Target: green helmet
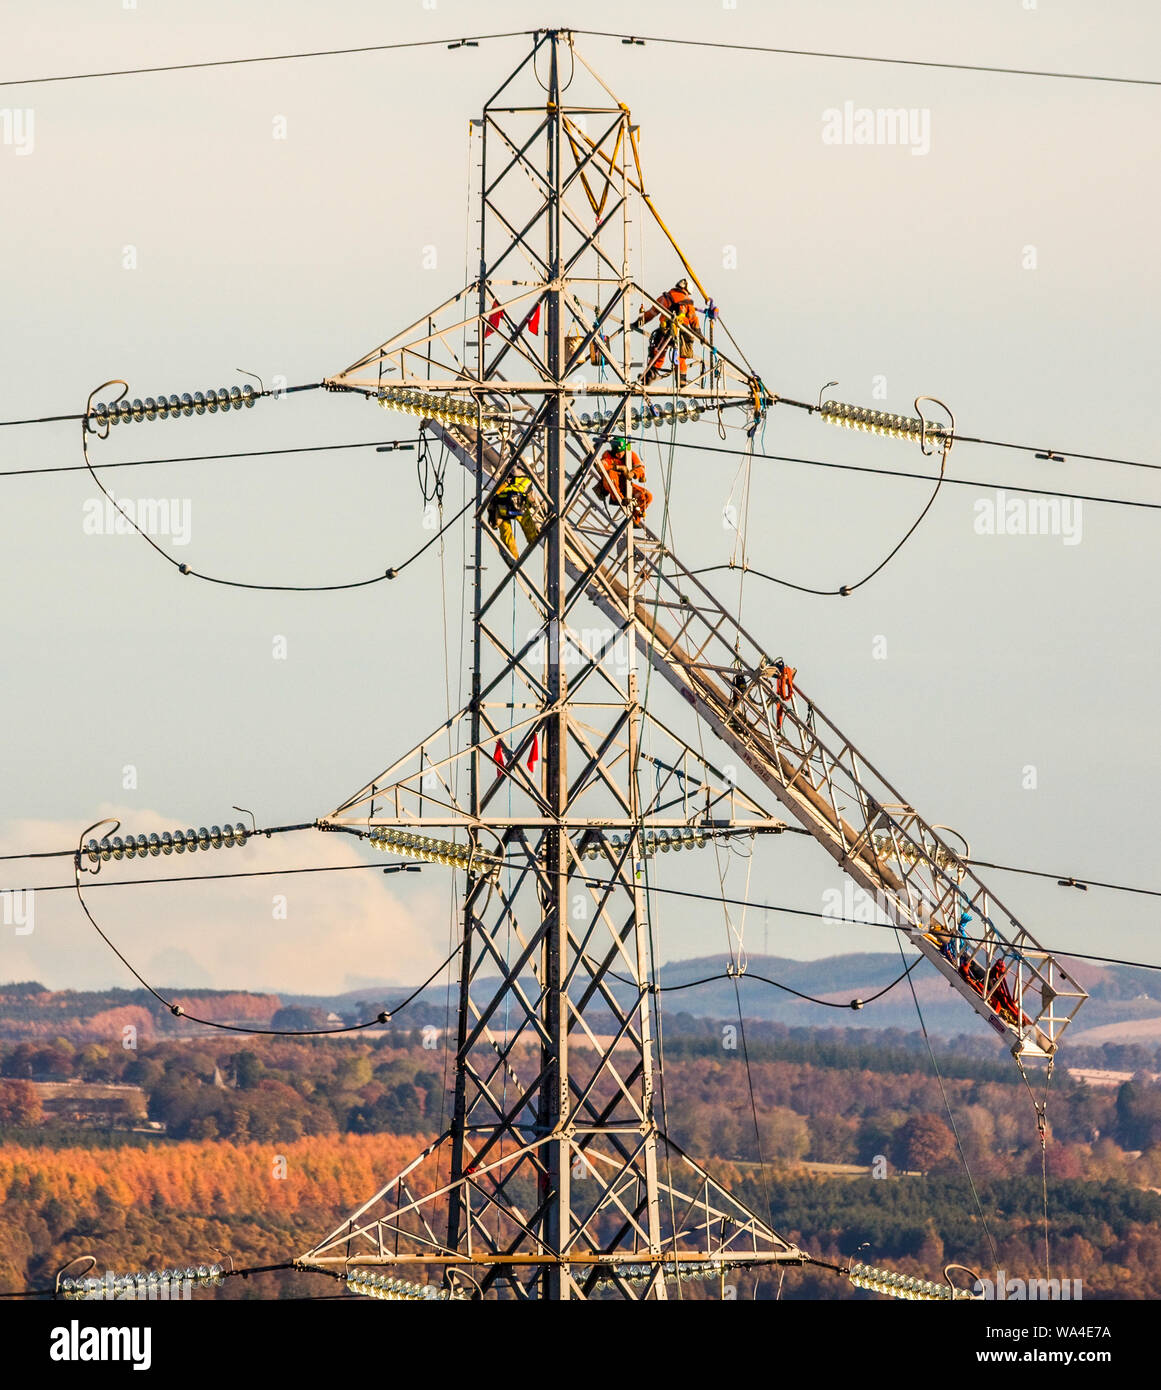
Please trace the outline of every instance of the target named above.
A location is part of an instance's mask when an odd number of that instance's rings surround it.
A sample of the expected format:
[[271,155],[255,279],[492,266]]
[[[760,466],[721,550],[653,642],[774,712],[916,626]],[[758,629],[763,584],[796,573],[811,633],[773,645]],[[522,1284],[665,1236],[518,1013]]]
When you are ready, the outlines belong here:
[[629,446],[629,441],[624,437],[618,436],[613,438],[612,445],[615,452],[620,453],[628,452]]

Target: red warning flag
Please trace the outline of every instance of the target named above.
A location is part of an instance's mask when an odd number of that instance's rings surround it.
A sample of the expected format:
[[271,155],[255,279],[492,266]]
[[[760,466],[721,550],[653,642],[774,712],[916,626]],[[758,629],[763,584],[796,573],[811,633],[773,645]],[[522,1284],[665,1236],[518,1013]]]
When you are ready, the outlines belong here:
[[540,319],[541,303],[538,302],[528,321],[528,330],[535,335],[539,333],[539,325]]
[[529,773],[533,773],[536,765],[539,759],[539,748],[538,733],[534,733],[532,742],[526,765],[528,769]]
[[503,311],[500,307],[498,301],[493,300],[492,311],[487,320],[489,326],[485,330],[484,334],[485,338],[490,335],[493,331],[499,328],[503,318]]
[[505,753],[504,746],[501,740],[498,740],[495,748],[493,757],[497,767],[497,778],[503,776],[505,769]]

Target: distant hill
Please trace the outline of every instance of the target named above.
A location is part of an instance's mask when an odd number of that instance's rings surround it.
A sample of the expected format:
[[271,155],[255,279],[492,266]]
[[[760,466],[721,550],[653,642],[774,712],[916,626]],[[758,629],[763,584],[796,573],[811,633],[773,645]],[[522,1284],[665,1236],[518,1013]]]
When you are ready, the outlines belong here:
[[[728,1021],[737,1017],[739,995],[744,1019],[788,1025],[916,1030],[919,1019],[909,983],[900,980],[879,999],[871,998],[897,981],[903,969],[897,954],[863,952],[806,961],[751,954],[737,982],[727,975],[728,958],[720,954],[666,963],[659,972],[664,1016]],[[159,1036],[181,1036],[195,1027],[174,1017],[145,990],[51,991],[35,981],[0,985],[0,1037],[11,1040],[55,1036],[83,1039],[106,1034],[122,1017]],[[1154,972],[1074,961],[1070,966],[1091,996],[1069,1037],[1070,1043],[1155,1042],[1161,1038],[1161,979]],[[406,997],[412,988],[404,984],[326,995],[170,988],[188,1012],[217,1021],[268,1025],[280,1007],[293,1006],[333,1014],[345,1022],[360,1022]],[[965,1001],[925,962],[911,976],[925,1025],[933,1035],[948,1037],[987,1030]],[[449,999],[446,983],[425,990],[406,1011],[408,1026],[444,1025]],[[613,992],[624,1003],[632,997],[632,987],[613,981]],[[869,1001],[861,1008],[850,1007],[855,999]],[[449,1000],[454,1017],[455,988]]]
[[[195,1026],[174,1016],[160,1001],[144,989],[114,989],[99,991],[48,990],[41,983],[28,981],[0,985],[0,1039],[32,1041],[63,1036],[72,1041],[103,1041],[131,1025],[142,1038],[182,1034]],[[228,990],[186,990],[174,985],[161,991],[187,1012],[212,1021],[266,1026],[282,1005],[278,996]]]
[[[886,953],[850,953],[807,962],[751,954],[738,984],[744,1017],[792,1025],[915,1030],[918,1026],[915,998],[929,1032],[947,1037],[972,1031],[974,1014],[967,1002],[932,968],[922,963],[911,975],[916,997],[904,980],[882,997],[857,1010],[850,1007],[852,999],[866,1000],[898,979],[904,968],[898,955]],[[1103,1042],[1161,1040],[1161,975],[1123,966],[1098,967],[1083,961],[1069,961],[1069,967],[1090,995],[1069,1038],[1074,1046],[1088,1030],[1099,1029],[1099,1036],[1084,1041]],[[726,972],[728,960],[723,954],[665,964],[659,973],[665,1012],[727,1020],[738,1015],[738,1003],[733,979],[721,979],[684,990],[673,988]],[[838,1008],[802,1000],[764,981],[770,980]],[[987,1035],[982,1019],[977,1026]]]

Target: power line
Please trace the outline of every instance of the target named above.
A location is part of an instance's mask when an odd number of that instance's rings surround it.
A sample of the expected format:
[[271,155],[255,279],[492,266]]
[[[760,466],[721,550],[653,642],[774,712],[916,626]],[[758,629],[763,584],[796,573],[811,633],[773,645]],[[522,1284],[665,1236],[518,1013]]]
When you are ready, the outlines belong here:
[[953,436],[954,442],[974,444],[982,446],[1031,452],[1045,461],[1060,462],[1072,459],[1089,462],[1098,462],[1153,471],[1161,471],[1161,464],[1152,463],[1109,456],[1096,455],[1063,449],[1056,449],[1040,446],[957,434]]
[[[834,470],[862,473],[876,476],[904,478],[933,484],[939,481],[937,476],[907,471],[841,463],[797,456],[788,456],[708,445],[699,445],[680,439],[676,441],[677,447],[702,452],[712,452],[739,457],[749,456],[756,459],[791,463]],[[1098,503],[1155,510],[1161,510],[1161,503],[1107,497],[1031,487],[1004,482],[958,478],[951,476],[944,478],[944,486],[967,486],[992,489],[1001,488],[1014,492],[1052,497],[1066,497]],[[1138,465],[1152,468],[1156,465]]]
[[[1070,458],[1085,461],[1101,462],[1156,471],[1161,471],[1161,465],[1109,456],[1097,455],[1009,441],[996,440],[949,431],[946,437],[949,443],[969,443],[982,446],[1032,452],[1042,461],[1063,462]],[[823,407],[817,403],[796,400],[781,396],[773,396],[772,405],[787,405],[813,415],[821,413]],[[838,385],[837,381],[827,384]]]
[[[185,456],[172,456],[92,464],[99,471],[178,463],[189,463],[366,448],[410,450],[418,440],[381,440],[336,444],[263,449]],[[938,483],[937,476],[863,465],[845,464],[822,460],[698,444],[679,439],[673,442],[679,447],[695,451],[719,453],[723,455],[793,463],[821,468]],[[1157,509],[1160,504],[1039,489],[1002,481],[979,481],[948,476],[943,479],[943,486],[966,486],[1004,489],[1012,492],[1053,497],[1070,497],[1104,504]],[[89,471],[84,463],[40,468],[0,470],[0,477],[31,476]],[[1071,454],[1066,457],[1151,469],[1161,469],[1161,465],[1089,455]],[[81,420],[83,415],[46,417],[46,420]],[[1031,452],[1036,446],[1010,444],[1002,446]],[[0,425],[39,423],[35,421],[0,421]]]
[[[178,882],[194,882],[290,874],[322,873],[381,868],[383,872],[418,872],[421,866],[401,864],[382,866],[370,864],[320,866],[214,874],[155,877],[144,879],[109,880],[88,884],[91,888],[136,886]],[[649,885],[642,891],[677,896],[691,899],[766,910],[844,924],[879,927],[899,932],[908,930],[895,924],[870,921],[814,910],[742,899]],[[1062,949],[1059,954],[1094,962],[1161,971],[1161,964],[1084,953]],[[1080,886],[1084,883],[1117,891],[1161,896],[1158,891],[1094,881],[1060,878],[1061,886]],[[1053,874],[972,860],[967,862],[980,867],[1048,878],[1057,877]],[[72,883],[20,888],[0,889],[0,893],[61,891],[73,888]],[[0,857],[6,859],[76,855],[76,850],[45,852],[38,855],[9,855]],[[609,881],[585,878],[584,885],[591,887],[605,887]],[[968,936],[965,941],[977,943],[983,939]]]
[[[811,909],[804,909],[718,895],[698,893],[690,890],[668,889],[653,885],[643,886],[643,892],[667,894],[697,900],[765,910],[843,924],[874,927],[907,934],[908,929],[891,922],[879,922],[847,917]],[[1066,955],[1074,959],[1160,971],[1161,964],[1083,953],[1071,950],[1058,950],[1055,954]],[[598,888],[607,886],[614,881],[587,878],[581,881],[588,887]],[[964,936],[964,940],[971,944],[981,944],[984,938]]]
[[[1065,462],[1069,460],[1104,463],[1152,471],[1161,471],[1161,464],[1010,441],[1002,441],[954,433],[947,436],[952,444],[962,443],[1034,453],[1038,459],[1051,462]],[[889,470],[840,464],[764,453],[747,449],[732,449],[721,446],[691,444],[682,439],[674,439],[677,446],[741,457],[746,456],[867,472],[888,474]],[[777,396],[772,399],[771,408],[780,405],[803,410],[812,415],[819,414],[818,404]],[[593,426],[587,429],[578,426],[578,432],[600,435],[605,431],[603,426]],[[929,475],[898,472],[892,475],[936,481]],[[730,401],[709,410],[747,404],[739,401]],[[1003,484],[976,484],[986,486],[1007,486]],[[1113,499],[1085,499],[1090,500],[1117,500]],[[1054,492],[1045,495],[1062,495]],[[1014,490],[1035,491],[1022,488]]]
[[[643,45],[649,43],[701,48],[959,71],[1157,87],[1161,81],[1154,79],[1005,67],[1000,66],[855,54],[652,36],[645,37],[601,31],[571,30],[573,34],[588,37],[618,38],[625,44]],[[523,30],[472,36],[451,40],[444,38],[240,58],[226,59],[18,79],[1,80],[0,86],[16,86],[236,66],[443,46],[449,49],[477,46],[481,42],[507,38],[532,36],[541,31]]]
[[[354,443],[240,451],[188,456],[177,456],[94,464],[97,469],[129,468],[159,464],[209,461],[375,447],[409,448],[417,441],[367,441]],[[938,476],[875,467],[692,443],[682,439],[672,441],[677,447],[738,457],[748,456],[752,458],[936,483]],[[971,443],[1084,461],[1099,462],[1161,472],[1161,465],[1115,457],[1049,449],[1040,446],[957,435],[954,442]],[[945,477],[944,485],[1001,488],[1021,493],[1054,497],[1068,497],[1105,504],[1159,509],[1161,504],[1041,489],[1003,482]],[[0,470],[0,477],[24,476],[87,471],[84,464],[39,468]],[[0,427],[83,420],[84,413],[0,421]],[[815,406],[779,398],[779,404],[789,404],[813,411]],[[602,432],[596,428],[584,432],[596,434]]]
[[[1059,885],[1084,889],[1092,887],[1138,895],[1161,897],[1161,890],[1097,880],[1087,876],[1044,871],[970,858],[963,861],[973,867],[1056,880]],[[352,865],[348,866],[320,866],[316,868],[275,870],[219,875],[195,875],[143,880],[125,880],[92,886],[125,886],[138,882],[172,882],[217,877],[241,877],[273,873],[324,872],[336,868],[378,867],[374,865]],[[71,848],[51,851],[34,851],[0,854],[0,862],[74,856],[85,851]],[[292,825],[260,828],[250,833],[250,838],[318,828],[316,822],[308,822]],[[809,835],[810,831],[794,826],[787,826],[781,833]],[[756,905],[748,900],[724,900],[741,905]],[[36,891],[46,891],[71,885],[53,885]],[[666,892],[680,891],[659,888],[653,891]],[[0,892],[32,890],[0,889]],[[711,896],[712,902],[722,900]],[[793,911],[787,908],[778,910]]]
[[536,31],[511,31],[511,32],[472,36],[454,40],[445,38],[411,41],[328,50],[307,51],[294,53],[172,64],[138,68],[50,76],[33,78],[0,80],[0,87],[30,85],[111,77],[269,63],[332,56],[344,56],[357,54],[442,46],[453,48],[477,45],[481,42],[495,39],[527,36]]
[[[1039,445],[997,440],[957,433],[951,436],[952,442],[975,444],[980,446],[1029,452],[1046,461],[1062,462],[1071,459],[1088,462],[1097,462],[1152,471],[1161,471],[1160,464]],[[81,412],[68,414],[0,421],[0,427],[85,420],[86,415]],[[282,388],[278,391],[267,389],[254,393],[254,399],[293,394],[308,390],[320,389],[324,383],[317,382]],[[772,405],[783,405],[803,410],[812,415],[819,413],[820,405],[783,396],[774,396]],[[859,471],[884,472],[888,470],[868,469],[860,470],[851,465],[824,464],[814,460],[789,459],[782,456],[753,452],[752,457],[807,463]],[[751,452],[686,444],[682,440],[673,439],[679,446],[737,455]],[[253,456],[246,453],[217,455],[222,458]],[[599,426],[586,431],[577,431],[598,434],[603,432]],[[925,477],[921,475],[899,473],[893,476]],[[27,470],[12,470],[0,475],[7,476]],[[27,471],[72,471],[65,468]],[[272,451],[251,451],[254,455],[264,452],[277,453]],[[1116,500],[1112,499],[1086,498],[1083,500]],[[356,446],[316,446],[321,447],[360,447]],[[109,464],[102,467],[126,466]],[[726,402],[726,406],[740,402]],[[171,461],[188,461],[181,458]],[[1018,489],[1025,492],[1033,489]],[[301,452],[313,451],[305,448]]]
[[[1161,890],[1098,880],[1082,875],[1073,875],[1000,864],[975,858],[967,858],[962,861],[970,866],[1056,880],[1060,886],[1086,888],[1090,886],[1139,895],[1161,897]],[[247,833],[250,839],[261,837],[268,839],[275,835],[320,829],[318,821],[258,827]],[[0,862],[18,860],[76,856],[85,853],[85,846],[78,848],[0,854]],[[809,831],[801,826],[785,825],[780,834],[810,835]],[[280,872],[308,872],[325,871],[336,866],[322,866],[317,869],[254,871],[263,873]],[[142,882],[182,881],[183,875],[170,879],[142,880],[124,880],[123,883]],[[363,832],[344,826],[335,828],[365,839]],[[247,876],[243,874],[210,876],[202,875],[183,876],[194,880],[206,877]],[[752,906],[748,900],[726,900]],[[343,867],[375,867],[371,866],[338,866]],[[679,891],[658,889],[662,892]]]
[[73,856],[77,853],[77,849],[68,849],[64,850],[25,852],[0,855],[0,861],[48,858]]
[[[277,834],[290,833],[321,828],[317,821],[276,826],[256,827],[247,833],[250,839],[261,837],[268,839]],[[73,857],[85,852],[85,846],[60,850],[13,853],[0,855],[0,861],[22,859],[50,858],[68,856]],[[235,810],[243,810],[235,806]]]
[[1024,875],[1056,880],[1059,886],[1073,887],[1086,892],[1089,886],[1110,890],[1155,897],[1161,897],[1161,890],[1154,890],[1095,880],[1088,878],[999,864],[973,859],[964,861],[976,867]]
[[[85,421],[88,417],[84,411],[68,414],[10,420],[0,420],[0,427],[7,427],[47,423]],[[252,393],[250,400],[256,400],[322,389],[324,382],[313,382],[276,389],[264,389]],[[124,384],[119,382],[110,382],[105,385]]]
[[[245,458],[366,448],[408,450],[414,448],[417,440],[375,440],[338,444],[262,449],[187,456],[175,456],[94,464],[99,471],[176,463],[202,462]],[[88,471],[85,463],[38,468],[0,470],[0,477],[31,476]],[[11,424],[28,422],[2,422]]]
[[[297,874],[305,874],[380,869],[383,873],[404,872],[419,872],[422,866],[401,863],[383,866],[372,863],[368,864],[335,865],[190,875],[181,875],[145,878],[141,879],[103,880],[90,883],[91,888],[138,886],[163,883],[192,882]],[[67,883],[19,889],[0,889],[5,893],[24,892],[44,893],[71,889],[74,885]],[[74,857],[78,851],[66,851]]]
[[573,30],[576,35],[620,39],[622,43],[643,45],[649,43],[803,57],[1006,75],[1026,76],[1146,86],[1161,86],[1161,80],[1045,70],[1038,70],[932,60],[922,60],[785,48],[769,46],[652,36],[640,36],[601,31]]
[[[1161,471],[1161,464],[1010,441],[994,440],[982,437],[957,434],[952,435],[952,441],[1033,453],[1046,461],[1065,461],[1072,459],[1089,462],[1098,462],[1152,471]],[[86,416],[81,412],[77,413],[1,421],[0,427],[85,420]],[[813,464],[838,468],[847,468],[852,471],[887,472],[883,470],[836,464],[754,452],[751,457]],[[253,399],[291,394],[320,388],[324,383],[310,383],[292,387],[256,392]],[[778,395],[772,403],[804,410],[811,415],[819,413],[819,405]],[[740,456],[751,451],[692,445],[676,439],[672,441],[680,446]],[[11,470],[0,472],[0,476],[12,476],[27,472],[75,471],[80,465],[54,469],[32,470]],[[254,456],[263,453],[294,452],[290,450],[268,450],[206,456],[225,458]],[[304,447],[300,452],[311,452],[321,448],[364,447],[363,446],[317,446],[313,449]],[[196,460],[178,458],[171,460],[162,459],[155,462],[179,462]],[[104,467],[137,466],[129,463],[100,465]],[[898,473],[891,476],[928,477],[909,473]],[[602,434],[600,427],[594,427],[584,433]],[[1086,498],[1082,500],[1113,501],[1117,499]],[[992,487],[996,484],[972,484]],[[1035,491],[1021,487],[1020,491]]]
[[[277,875],[321,873],[380,868],[384,872],[419,872],[422,866],[402,864],[381,866],[375,864],[335,865],[209,874],[165,876],[140,879],[108,880],[88,884],[93,888],[141,886],[152,884],[207,881]],[[662,888],[651,884],[644,891],[685,897],[697,900],[754,908],[852,925],[884,927],[897,931],[907,930],[892,924],[840,916],[831,913],[683,890]],[[1059,952],[1080,959],[1161,971],[1161,964],[1068,951]],[[1086,883],[1116,891],[1161,896],[1158,891],[1093,881],[1061,878],[1057,881],[1063,886],[1082,886]],[[972,860],[966,861],[976,866],[1046,878],[1056,878],[1053,874]],[[72,884],[54,884],[20,888],[2,888],[0,893],[46,892],[68,890]],[[76,850],[50,852],[37,855],[6,855],[3,859],[76,855]],[[591,887],[604,886],[605,880],[585,879],[584,883]],[[981,939],[965,937],[969,942]]]
[[75,422],[85,418],[83,412],[70,414],[0,421],[0,427],[25,425],[71,421]]

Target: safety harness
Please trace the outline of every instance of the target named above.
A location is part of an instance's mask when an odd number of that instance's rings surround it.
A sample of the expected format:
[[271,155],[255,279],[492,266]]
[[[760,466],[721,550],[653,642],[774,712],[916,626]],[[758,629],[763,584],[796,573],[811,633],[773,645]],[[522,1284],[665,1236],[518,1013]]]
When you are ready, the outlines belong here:
[[494,524],[496,520],[502,519],[510,521],[517,519],[522,515],[527,505],[527,495],[531,486],[531,479],[524,477],[517,477],[506,482],[496,491],[491,502],[490,511]]

